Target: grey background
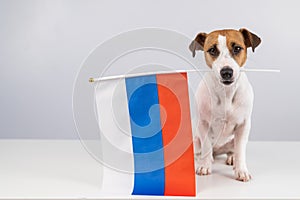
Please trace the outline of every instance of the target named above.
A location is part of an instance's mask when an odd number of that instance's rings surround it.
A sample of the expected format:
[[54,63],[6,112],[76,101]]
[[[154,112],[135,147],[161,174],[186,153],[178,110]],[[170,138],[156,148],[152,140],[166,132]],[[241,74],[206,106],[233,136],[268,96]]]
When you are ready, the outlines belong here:
[[[262,1],[258,0],[250,1],[229,0],[225,1],[157,1],[153,0],[141,1],[58,1],[54,0],[44,1],[33,0],[17,1],[0,1],[0,138],[71,139],[78,138],[73,120],[72,109],[72,96],[73,84],[82,62],[93,48],[98,44],[115,35],[127,30],[145,27],[158,27],[175,30],[184,34],[193,39],[196,34],[201,31],[209,32],[215,29],[245,27],[259,35],[263,41],[261,46],[257,49],[255,54],[249,53],[248,68],[281,68],[281,74],[261,73],[249,73],[249,78],[254,87],[255,97],[251,136],[250,140],[300,140],[300,136],[298,127],[300,110],[299,79],[299,62],[300,32],[299,23],[300,15],[298,11],[300,1]],[[197,59],[203,59],[202,55],[198,54]]]

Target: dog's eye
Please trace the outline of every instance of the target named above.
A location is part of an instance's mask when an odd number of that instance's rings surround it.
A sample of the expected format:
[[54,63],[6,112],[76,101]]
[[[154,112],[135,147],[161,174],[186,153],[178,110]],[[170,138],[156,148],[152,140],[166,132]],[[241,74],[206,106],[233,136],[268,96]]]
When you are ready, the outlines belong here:
[[233,49],[233,54],[235,55],[239,54],[242,49],[242,47],[238,46],[234,46]]
[[217,48],[214,46],[215,47],[211,47],[207,52],[212,56],[217,56],[218,52]]

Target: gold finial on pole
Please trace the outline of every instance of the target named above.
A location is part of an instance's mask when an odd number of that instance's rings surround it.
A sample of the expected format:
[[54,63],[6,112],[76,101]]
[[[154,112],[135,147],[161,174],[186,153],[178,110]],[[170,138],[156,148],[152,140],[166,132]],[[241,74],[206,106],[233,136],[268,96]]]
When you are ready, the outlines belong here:
[[94,78],[89,78],[89,82],[94,82]]

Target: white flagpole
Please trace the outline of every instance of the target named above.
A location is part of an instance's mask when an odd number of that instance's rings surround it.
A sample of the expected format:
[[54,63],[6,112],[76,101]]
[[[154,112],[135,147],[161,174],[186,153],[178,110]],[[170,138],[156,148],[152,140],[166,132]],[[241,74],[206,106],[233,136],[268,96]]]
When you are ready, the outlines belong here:
[[[90,77],[89,82],[93,82],[109,80],[117,79],[122,78],[128,78],[132,77],[148,75],[161,74],[181,73],[188,72],[212,72],[212,70],[206,69],[192,69],[190,70],[182,70],[166,71],[148,72],[139,73],[122,75],[116,75],[103,77],[97,78],[91,78]],[[239,71],[244,72],[267,72],[278,73],[281,71],[277,69],[242,69]]]
[[241,69],[241,71],[246,72],[273,72],[278,73],[281,71],[278,69]]

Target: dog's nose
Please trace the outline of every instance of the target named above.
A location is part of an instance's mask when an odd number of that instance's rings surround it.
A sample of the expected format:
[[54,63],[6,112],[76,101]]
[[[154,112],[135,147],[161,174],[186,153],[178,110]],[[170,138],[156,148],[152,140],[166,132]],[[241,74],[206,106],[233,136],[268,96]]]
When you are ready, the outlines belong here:
[[229,68],[231,67],[225,66],[227,67],[222,68],[220,72],[221,77],[225,80],[230,80],[232,78],[233,74],[233,69]]

